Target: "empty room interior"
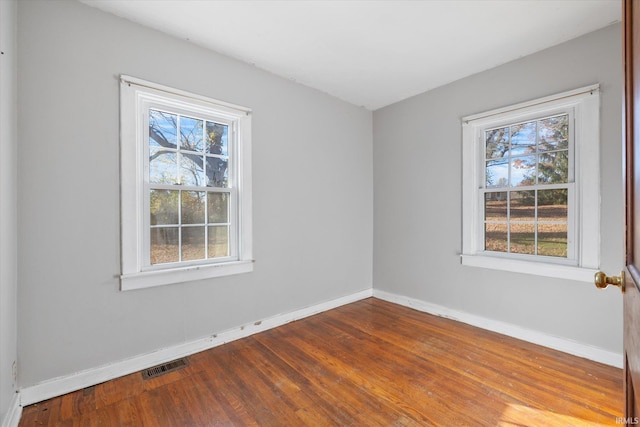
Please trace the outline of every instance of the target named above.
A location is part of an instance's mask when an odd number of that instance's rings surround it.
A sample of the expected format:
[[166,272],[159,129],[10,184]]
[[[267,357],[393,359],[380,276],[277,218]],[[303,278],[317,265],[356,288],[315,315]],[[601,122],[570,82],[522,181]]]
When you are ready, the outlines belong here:
[[623,109],[624,95],[622,5],[617,1],[188,1],[0,0],[0,419],[2,427],[41,425],[89,426],[284,425],[615,425],[623,422],[623,295],[617,287],[596,288],[593,273],[616,274],[624,269]]

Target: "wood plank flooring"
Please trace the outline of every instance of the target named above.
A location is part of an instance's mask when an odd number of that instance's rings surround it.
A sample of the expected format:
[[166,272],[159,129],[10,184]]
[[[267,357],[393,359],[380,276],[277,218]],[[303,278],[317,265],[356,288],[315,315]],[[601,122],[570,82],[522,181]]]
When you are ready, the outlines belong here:
[[375,299],[370,298],[190,356],[188,367],[147,380],[137,373],[24,408],[20,426],[282,426],[559,426],[621,425],[615,417],[622,417],[622,370]]

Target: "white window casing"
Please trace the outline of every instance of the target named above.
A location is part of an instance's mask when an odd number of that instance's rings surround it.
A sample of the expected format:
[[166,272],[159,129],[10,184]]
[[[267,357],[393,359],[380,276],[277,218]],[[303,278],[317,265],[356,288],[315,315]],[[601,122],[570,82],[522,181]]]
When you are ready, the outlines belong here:
[[[599,151],[600,126],[599,121],[599,86],[598,84],[462,118],[462,249],[461,260],[463,265],[502,270],[591,282],[600,262],[600,184]],[[567,185],[569,194],[568,211],[568,254],[566,258],[493,252],[484,250],[484,207],[485,163],[484,130],[548,116],[554,114],[568,114],[573,141],[569,148],[573,162],[572,179]]]
[[[120,79],[120,98],[121,142],[120,146],[121,204],[121,290],[130,290],[249,272],[253,270],[252,239],[251,154],[251,110],[246,108],[128,76],[122,75]],[[190,261],[151,265],[149,252],[150,244],[149,195],[149,108],[163,108],[180,115],[209,118],[225,125],[232,133],[228,159],[230,173],[228,188],[206,188],[207,193],[223,192],[229,194],[229,256]],[[180,191],[205,191],[199,188],[185,187]]]

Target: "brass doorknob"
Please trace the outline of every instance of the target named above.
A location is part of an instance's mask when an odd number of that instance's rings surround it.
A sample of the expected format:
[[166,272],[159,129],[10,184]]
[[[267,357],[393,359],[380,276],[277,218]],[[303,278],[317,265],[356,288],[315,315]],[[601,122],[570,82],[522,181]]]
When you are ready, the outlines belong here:
[[621,288],[621,290],[624,294],[625,288],[625,280],[624,271],[620,272],[620,276],[606,276],[606,274],[601,271],[595,273],[594,281],[597,288],[602,289],[606,288],[609,285],[613,285]]

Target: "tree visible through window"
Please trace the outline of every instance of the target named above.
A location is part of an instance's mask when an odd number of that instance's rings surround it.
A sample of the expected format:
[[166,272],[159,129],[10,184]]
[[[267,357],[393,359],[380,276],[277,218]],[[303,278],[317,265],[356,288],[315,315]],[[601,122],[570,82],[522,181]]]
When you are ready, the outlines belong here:
[[150,264],[156,264],[197,260],[229,256],[229,209],[230,195],[228,175],[229,165],[229,125],[154,109],[149,109],[149,148]]
[[127,76],[121,76],[121,117],[122,279],[122,289],[135,289],[252,271],[251,164],[251,114],[249,109]]
[[484,221],[485,225],[484,250],[491,251],[562,257],[567,258],[569,182],[573,180],[569,173],[570,151],[569,114],[561,115],[485,130],[484,135],[485,159]]
[[592,281],[593,269],[598,268],[600,256],[599,241],[600,228],[599,137],[599,85],[593,85],[465,117],[462,123],[463,144],[462,261],[464,265],[588,281]]

